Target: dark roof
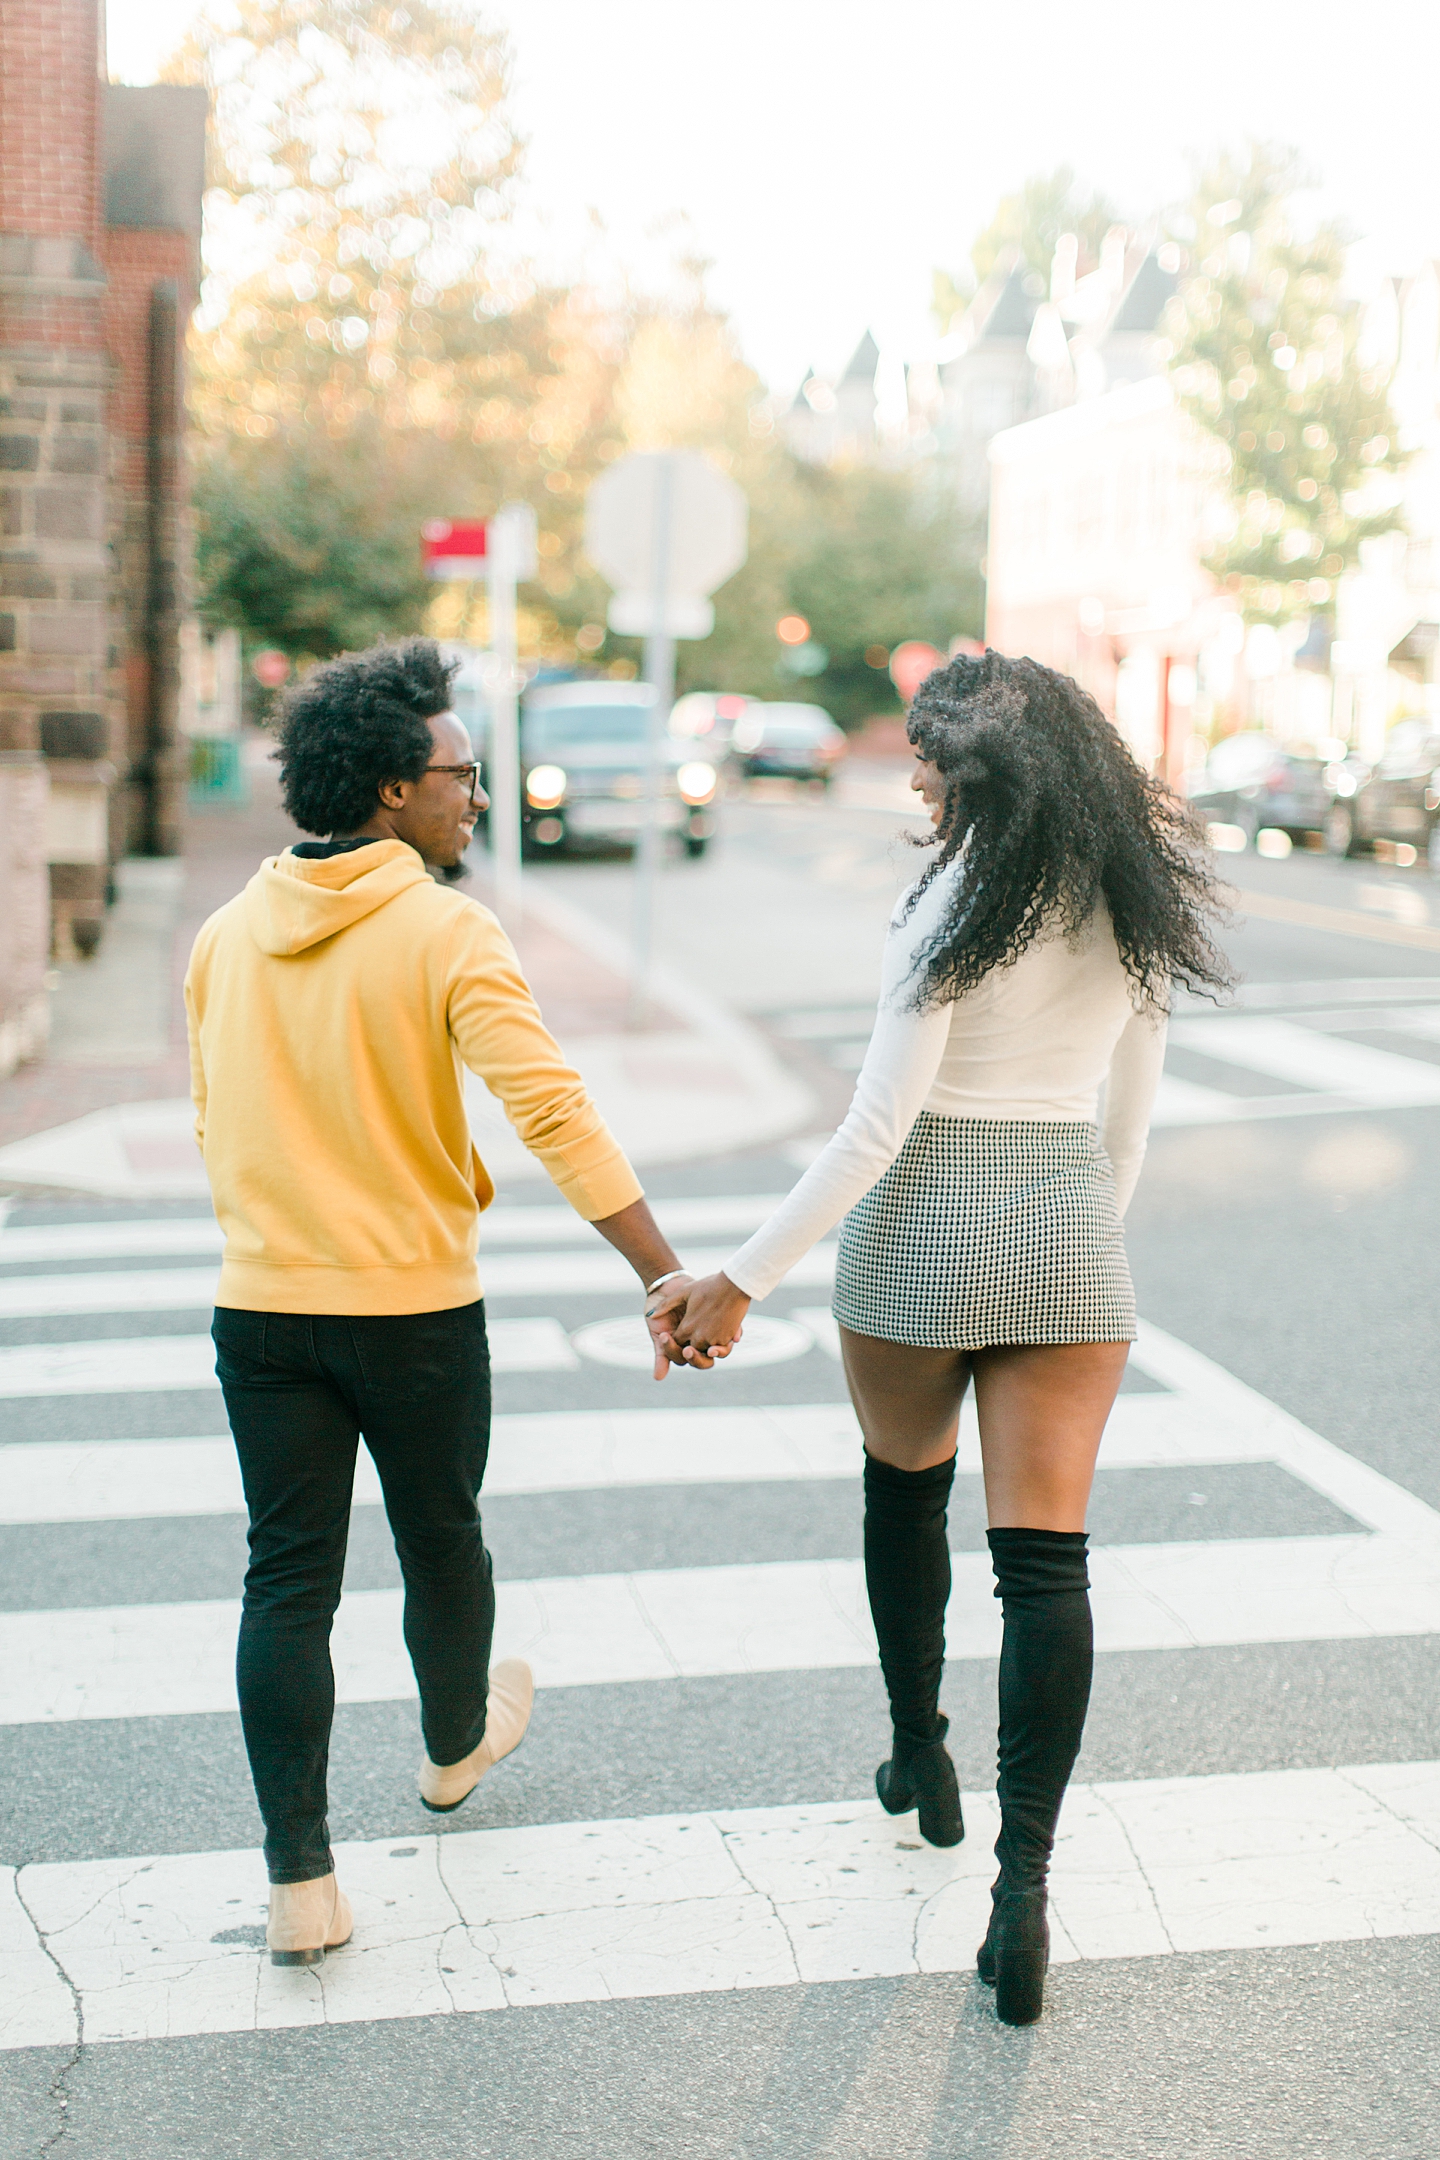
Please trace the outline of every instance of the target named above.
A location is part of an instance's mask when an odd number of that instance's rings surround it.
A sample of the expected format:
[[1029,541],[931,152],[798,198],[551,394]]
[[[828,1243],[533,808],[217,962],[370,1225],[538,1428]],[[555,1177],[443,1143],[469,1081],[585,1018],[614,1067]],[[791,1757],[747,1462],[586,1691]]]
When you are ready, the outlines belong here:
[[170,229],[185,232],[198,242],[200,234],[208,99],[204,88],[170,85],[104,86],[104,141],[106,176],[106,222],[109,226]]
[[843,380],[861,379],[872,383],[878,366],[880,357],[878,345],[867,328],[856,348],[844,372]]
[[1150,334],[1158,329],[1165,306],[1177,288],[1178,280],[1174,274],[1161,268],[1152,251],[1144,258],[1110,326],[1109,334]]
[[1042,296],[1031,296],[1024,289],[1026,279],[1033,274],[1023,258],[1014,265],[980,334],[983,339],[1006,337],[1027,339]]

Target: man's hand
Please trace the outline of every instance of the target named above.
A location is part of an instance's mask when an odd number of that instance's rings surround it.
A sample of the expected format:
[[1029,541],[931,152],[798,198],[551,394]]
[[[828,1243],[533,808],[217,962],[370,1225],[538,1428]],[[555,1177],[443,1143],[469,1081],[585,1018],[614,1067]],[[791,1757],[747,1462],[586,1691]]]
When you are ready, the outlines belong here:
[[[692,1277],[679,1271],[678,1258],[655,1222],[648,1204],[643,1198],[607,1217],[597,1220],[592,1226],[628,1261],[647,1290],[646,1317],[655,1351],[654,1377],[657,1381],[664,1378],[670,1363],[683,1363],[682,1353],[657,1324],[677,1301],[682,1304]],[[649,1285],[670,1276],[652,1296]]]
[[685,1363],[684,1355],[672,1332],[675,1315],[684,1310],[686,1298],[694,1280],[688,1273],[678,1275],[668,1282],[646,1303],[645,1318],[652,1340],[655,1359],[653,1377],[658,1382],[666,1377],[670,1365]]
[[691,1285],[686,1292],[683,1313],[669,1325],[671,1338],[680,1345],[685,1362],[707,1370],[716,1358],[727,1356],[742,1336],[742,1324],[751,1302],[749,1296],[738,1289],[722,1271]]

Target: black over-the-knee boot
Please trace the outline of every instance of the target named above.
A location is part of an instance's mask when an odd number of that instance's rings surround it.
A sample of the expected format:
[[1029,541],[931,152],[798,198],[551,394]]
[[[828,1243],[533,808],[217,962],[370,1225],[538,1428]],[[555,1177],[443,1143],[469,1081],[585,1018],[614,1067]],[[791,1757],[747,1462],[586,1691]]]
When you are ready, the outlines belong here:
[[954,1472],[954,1459],[914,1473],[866,1456],[864,1545],[867,1587],[894,1729],[891,1758],[877,1770],[876,1788],[883,1805],[894,1815],[918,1806],[920,1832],[931,1844],[958,1845],[964,1833],[955,1771],[943,1742],[949,1724],[937,1707],[944,1659],[944,1618],[952,1580],[945,1514]]
[[978,1958],[981,1979],[997,1987],[997,2013],[1006,2023],[1027,2024],[1040,2015],[1048,1954],[1047,1873],[1061,1803],[1081,1742],[1092,1678],[1093,1646],[1085,1534],[1011,1528],[987,1533],[1005,1620],[999,1672],[998,1798],[1002,1824],[995,1848],[1001,1871],[994,1887],[991,1924]]

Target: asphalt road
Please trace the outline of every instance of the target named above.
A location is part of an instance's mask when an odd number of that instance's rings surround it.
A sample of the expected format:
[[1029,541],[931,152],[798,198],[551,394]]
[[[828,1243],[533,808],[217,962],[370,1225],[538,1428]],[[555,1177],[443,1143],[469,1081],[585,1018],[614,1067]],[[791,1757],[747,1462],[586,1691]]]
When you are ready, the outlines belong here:
[[[90,1974],[86,2035],[0,2051],[0,2154],[132,2160],[382,2160],[439,2149],[508,2160],[904,2156],[1430,2160],[1440,2119],[1437,1935],[1391,1919],[1424,1870],[1402,1842],[1345,1905],[1346,1836],[1316,1830],[1335,1865],[1264,1947],[1267,1905],[1324,1777],[1440,1759],[1440,1653],[1421,1623],[1338,1628],[1322,1598],[1293,1628],[1203,1621],[1208,1568],[1237,1610],[1272,1571],[1366,1535],[1365,1469],[1440,1510],[1436,1327],[1440,1177],[1440,890],[1422,870],[1250,856],[1226,862],[1242,891],[1227,939],[1244,984],[1233,1011],[1179,1016],[1167,1100],[1127,1229],[1143,1316],[1344,1453],[1337,1483],[1269,1460],[1144,1460],[1143,1437],[1177,1399],[1174,1372],[1135,1366],[1120,1408],[1136,1454],[1101,1471],[1095,1542],[1194,1566],[1201,1589],[1194,1643],[1110,1648],[1101,1658],[1079,1781],[1214,1822],[1215,1889],[1187,1876],[1195,1924],[1140,1954],[1096,1948],[1053,1969],[1046,2020],[1027,2033],[1000,2029],[972,1970],[884,1968],[863,1903],[834,1918],[876,1855],[829,1851],[828,1906],[789,1926],[798,1976],[730,1967],[704,1901],[648,1875],[635,1928],[671,1932],[652,1964],[593,1922],[598,1899],[546,1889],[582,1825],[623,1827],[626,1859],[703,1815],[733,1841],[866,1799],[886,1733],[879,1675],[830,1651],[787,1663],[708,1649],[667,1677],[563,1676],[542,1692],[527,1744],[439,1834],[440,1847],[536,1876],[523,1928],[500,1939],[467,1912],[471,1938],[510,1982],[511,2008],[435,2008],[432,1972],[300,2013],[281,2001],[237,2011],[220,1981],[254,1967],[253,1920],[224,1857],[259,1838],[235,1717],[222,1707],[163,1715],[128,1669],[107,1712],[24,1717],[0,1727],[4,1851],[29,1912],[48,1915],[57,1963]],[[674,1585],[685,1623],[701,1631],[706,1573],[723,1566],[762,1607],[788,1569],[855,1565],[859,1480],[812,1467],[736,1477],[723,1457],[763,1413],[843,1434],[843,1385],[817,1316],[824,1290],[782,1288],[770,1305],[793,1329],[775,1362],[665,1383],[587,1355],[498,1379],[515,1468],[486,1511],[501,1581],[564,1588],[619,1575]],[[756,1019],[815,1089],[817,1133],[842,1112],[873,996],[888,897],[915,870],[883,772],[829,802],[779,791],[730,803],[712,856],[666,870],[661,917],[664,956]],[[0,1524],[0,1628],[38,1612],[61,1647],[92,1612],[186,1604],[176,1637],[238,1588],[243,1539],[234,1512],[187,1512],[158,1486],[153,1514]],[[413,1796],[416,1713],[394,1690],[340,1706],[332,1768],[333,1834],[401,1866],[437,1835]],[[0,1402],[0,1439],[25,1450],[220,1436],[216,1395],[179,1391],[20,1395]],[[546,1449],[622,1443],[653,1410],[730,1412],[709,1468],[542,1473]],[[962,1785],[993,1787],[994,1664],[978,1653],[953,1659],[945,1688]],[[672,1203],[783,1191],[805,1153],[794,1146],[657,1173],[651,1194]],[[136,1858],[159,1884],[179,1883],[189,1855],[188,1897],[238,1908],[211,1965],[177,1963]],[[0,1318],[0,1349],[195,1331],[203,1314]],[[547,864],[546,883],[623,929],[631,900],[624,862]],[[624,1297],[559,1290],[504,1302],[505,1319],[555,1319],[568,1337],[628,1309]],[[13,1229],[198,1211],[75,1203],[18,1208],[0,1236],[0,1284],[38,1264],[4,1259]],[[396,1581],[378,1509],[357,1507],[347,1590],[383,1599]],[[984,1544],[974,1484],[959,1481],[951,1534],[961,1562]],[[801,1935],[847,1927],[845,1954],[817,1979]],[[887,1867],[918,1870],[913,1830],[883,1822]],[[1225,1821],[1260,1795],[1275,1814],[1261,1843]],[[47,1274],[170,1263],[76,1255],[43,1264]],[[172,1978],[146,1995],[146,1957]],[[517,1844],[451,1844],[502,1831]]]

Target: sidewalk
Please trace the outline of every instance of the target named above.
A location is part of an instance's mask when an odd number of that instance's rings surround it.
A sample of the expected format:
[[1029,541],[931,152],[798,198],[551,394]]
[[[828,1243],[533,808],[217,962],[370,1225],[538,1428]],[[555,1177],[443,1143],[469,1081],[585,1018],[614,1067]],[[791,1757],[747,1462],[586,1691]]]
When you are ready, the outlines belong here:
[[[208,1194],[192,1135],[181,986],[193,937],[206,917],[244,885],[260,860],[295,838],[279,804],[275,777],[258,745],[249,809],[193,816],[184,861],[135,860],[119,866],[120,893],[97,958],[63,968],[56,988],[50,1056],[0,1083],[0,1196],[74,1191],[121,1200],[193,1200]],[[629,1026],[628,952],[623,940],[531,882],[516,943],[543,1013],[635,1164],[645,1167],[756,1147],[802,1128],[812,1113],[809,1092],[781,1066],[757,1031],[704,994],[657,967],[644,1026]],[[497,1101],[472,1076],[466,1092],[477,1147],[498,1184],[545,1175],[518,1141]],[[488,884],[484,857],[466,889],[484,900]]]

